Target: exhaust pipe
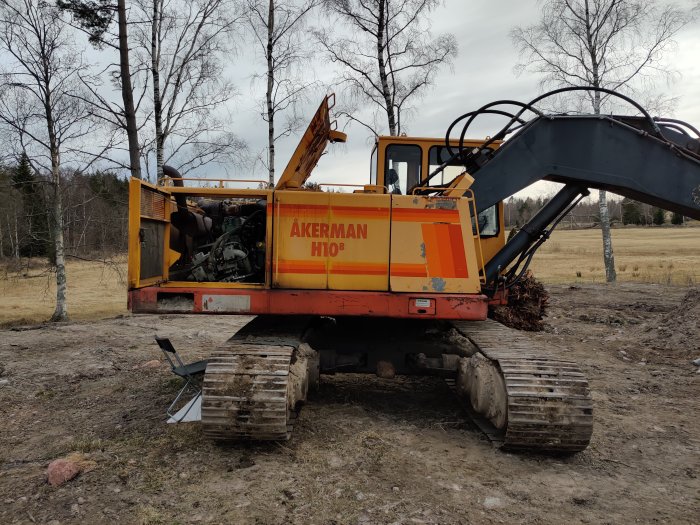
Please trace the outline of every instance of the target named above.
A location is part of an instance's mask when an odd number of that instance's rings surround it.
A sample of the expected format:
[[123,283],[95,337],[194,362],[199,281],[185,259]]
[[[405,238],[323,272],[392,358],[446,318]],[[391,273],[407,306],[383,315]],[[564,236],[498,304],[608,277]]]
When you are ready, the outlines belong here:
[[[163,171],[164,175],[172,179],[174,186],[179,187],[184,187],[184,183],[181,179],[181,174],[174,168],[167,165],[163,165]],[[187,199],[186,195],[182,194],[175,194],[174,197],[176,201],[179,213],[184,214],[188,212],[187,203]]]

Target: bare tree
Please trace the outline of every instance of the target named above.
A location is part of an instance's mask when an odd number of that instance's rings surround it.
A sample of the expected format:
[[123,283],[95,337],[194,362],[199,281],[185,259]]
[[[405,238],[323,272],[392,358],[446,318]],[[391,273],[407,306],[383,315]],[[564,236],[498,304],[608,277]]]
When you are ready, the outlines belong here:
[[0,125],[11,133],[16,153],[26,153],[35,165],[35,169],[45,169],[49,174],[51,217],[51,238],[53,243],[56,279],[56,305],[52,320],[58,321],[67,319],[66,293],[67,289],[65,262],[63,206],[61,187],[61,173],[63,157],[72,155],[71,144],[83,142],[87,134],[94,132],[89,120],[89,113],[72,94],[79,90],[78,74],[84,66],[57,8],[37,0],[1,0],[0,5],[0,52],[8,70],[2,77],[0,100]]
[[[324,6],[332,21],[329,26],[334,28],[316,32],[318,40],[332,62],[340,64],[344,70],[339,82],[348,87],[354,98],[362,104],[369,103],[378,109],[387,118],[389,134],[398,135],[402,130],[402,116],[411,109],[411,102],[421,97],[432,83],[434,76],[442,66],[451,64],[457,52],[456,38],[450,34],[444,34],[433,39],[430,32],[427,15],[439,5],[439,0],[324,0]],[[356,112],[348,112],[347,116],[377,133],[377,121],[370,123],[358,117]]]
[[[129,169],[133,177],[141,179],[141,146],[139,140],[139,127],[137,123],[137,113],[139,106],[134,100],[134,89],[132,85],[132,74],[130,59],[126,0],[91,0],[57,0],[58,7],[72,13],[78,25],[88,33],[91,42],[98,47],[109,46],[119,51],[118,74],[112,76],[113,82],[118,85],[122,98],[123,107],[115,106],[102,92],[102,84],[97,76],[84,83],[92,93],[92,102],[103,119],[126,132],[128,143]],[[117,18],[117,38],[109,32],[115,13]]]
[[[297,130],[302,122],[297,112],[297,104],[302,100],[307,89],[314,85],[314,81],[309,79],[309,70],[301,71],[300,66],[308,63],[310,52],[305,23],[310,12],[320,4],[321,0],[246,0],[246,19],[254,40],[258,44],[266,63],[266,73],[260,76],[265,78],[266,90],[262,113],[263,119],[268,125],[268,154],[265,163],[267,167],[270,187],[275,184],[275,144],[279,138],[285,137]],[[276,129],[276,116],[284,113],[286,117],[285,124]]]
[[236,161],[245,144],[227,129],[226,119],[221,116],[226,105],[235,93],[232,84],[224,79],[224,59],[232,53],[232,37],[239,18],[235,3],[230,0],[139,0],[146,23],[137,25],[136,31],[143,61],[148,64],[152,82],[153,124],[154,139],[146,145],[147,152],[155,155],[157,179],[163,176],[163,164],[168,163],[177,165],[183,173],[210,162]]
[[[545,0],[542,4],[540,22],[530,27],[516,27],[511,34],[512,40],[521,53],[521,61],[515,72],[529,71],[543,75],[545,84],[557,86],[586,86],[633,92],[650,87],[659,75],[668,75],[671,70],[664,59],[674,44],[673,37],[687,21],[685,13],[673,5],[660,6],[645,0]],[[599,202],[606,280],[613,283],[616,279],[616,275],[606,191],[600,191]],[[599,115],[608,98],[599,91],[591,91],[586,96],[594,113]]]

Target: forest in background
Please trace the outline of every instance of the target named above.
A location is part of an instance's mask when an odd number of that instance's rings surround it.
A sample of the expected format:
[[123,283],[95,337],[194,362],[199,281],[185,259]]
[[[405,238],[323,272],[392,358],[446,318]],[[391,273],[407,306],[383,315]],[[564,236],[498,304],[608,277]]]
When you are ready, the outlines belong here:
[[[64,172],[61,189],[63,204],[64,239],[66,255],[84,258],[96,257],[104,258],[125,251],[127,245],[128,181],[112,172],[95,171],[90,173]],[[0,188],[3,198],[0,202],[0,256],[13,259],[43,257],[54,260],[51,217],[47,203],[51,199],[49,179],[32,169],[26,157],[22,157],[17,166],[0,166]]]
[[[68,257],[105,259],[126,251],[128,232],[128,181],[111,171],[96,171],[85,173],[68,171],[62,174],[62,193],[65,249]],[[4,197],[0,202],[0,257],[13,259],[45,257],[53,262],[51,215],[48,211],[50,182],[48,177],[34,171],[26,158],[22,157],[17,165],[0,167],[0,191]],[[613,226],[657,226],[667,224],[682,225],[685,221],[684,217],[631,199],[617,199],[610,202]],[[505,226],[508,231],[523,226],[550,198],[549,197],[512,197],[504,203]],[[591,200],[579,203],[559,226],[563,229],[582,229],[596,227],[599,223],[598,202]]]

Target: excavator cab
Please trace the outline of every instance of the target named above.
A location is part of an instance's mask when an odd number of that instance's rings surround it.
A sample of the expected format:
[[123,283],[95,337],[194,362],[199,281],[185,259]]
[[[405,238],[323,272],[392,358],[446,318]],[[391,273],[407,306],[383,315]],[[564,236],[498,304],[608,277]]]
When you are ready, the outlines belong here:
[[[453,155],[459,149],[459,141],[452,140],[448,149],[443,139],[421,137],[395,136],[379,136],[376,140],[371,154],[370,177],[369,184],[357,192],[386,192],[394,195],[435,194],[439,193],[441,188],[446,188],[465,173],[464,164]],[[478,238],[477,250],[483,254],[484,261],[488,261],[505,243],[504,207],[501,201],[480,212],[471,218],[473,234]],[[470,149],[481,148],[485,141],[479,140],[465,140],[463,146]],[[502,141],[496,141],[489,147],[495,149],[501,145]],[[442,167],[433,177],[429,176]],[[478,196],[474,197],[478,205]]]

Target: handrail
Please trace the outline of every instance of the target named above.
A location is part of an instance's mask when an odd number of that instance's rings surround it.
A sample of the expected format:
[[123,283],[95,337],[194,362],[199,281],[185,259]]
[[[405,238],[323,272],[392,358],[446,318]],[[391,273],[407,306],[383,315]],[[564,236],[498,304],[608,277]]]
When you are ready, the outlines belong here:
[[197,181],[214,182],[218,182],[220,186],[218,187],[224,188],[224,184],[228,182],[259,183],[267,183],[268,181],[264,179],[235,179],[213,178],[187,177],[164,177],[158,180],[158,185],[163,186],[169,186],[169,184],[163,184],[163,182],[179,180],[182,181]]
[[364,188],[365,184],[361,184],[341,183],[315,183],[319,186],[329,186],[350,187],[359,187]]

